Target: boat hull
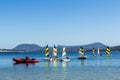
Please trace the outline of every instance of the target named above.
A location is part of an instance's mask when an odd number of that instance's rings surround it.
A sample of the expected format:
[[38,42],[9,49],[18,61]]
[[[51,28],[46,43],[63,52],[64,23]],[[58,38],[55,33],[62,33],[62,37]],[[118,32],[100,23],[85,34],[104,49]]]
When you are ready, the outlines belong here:
[[71,60],[69,59],[60,59],[60,63],[61,62],[65,61],[63,62],[69,62]]
[[48,61],[51,59],[49,58],[45,58],[42,60]]
[[77,58],[79,59],[87,59],[87,56],[81,56],[79,57]]
[[13,62],[14,61],[17,63],[38,63],[39,61],[35,59],[31,59],[27,60],[22,58],[13,58]]

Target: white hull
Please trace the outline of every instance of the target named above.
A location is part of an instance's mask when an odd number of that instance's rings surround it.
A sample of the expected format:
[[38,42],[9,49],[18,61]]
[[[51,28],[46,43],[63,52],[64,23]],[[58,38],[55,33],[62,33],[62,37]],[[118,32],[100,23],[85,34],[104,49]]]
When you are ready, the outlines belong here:
[[49,58],[44,58],[45,61],[49,61],[51,59]]
[[87,59],[87,56],[79,56],[78,59]]

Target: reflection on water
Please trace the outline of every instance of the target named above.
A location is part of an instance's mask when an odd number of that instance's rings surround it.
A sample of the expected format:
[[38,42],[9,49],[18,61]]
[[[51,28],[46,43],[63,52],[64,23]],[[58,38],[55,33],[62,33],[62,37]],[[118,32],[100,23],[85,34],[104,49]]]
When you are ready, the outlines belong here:
[[38,63],[13,63],[13,66],[27,66],[25,67],[34,66]]
[[68,66],[69,62],[64,61],[60,63],[62,64],[62,66],[64,69]]
[[50,64],[50,62],[49,61],[45,61],[45,67],[48,68]]
[[100,58],[102,57],[98,56],[97,57],[97,66],[101,65],[100,64]]
[[67,67],[68,62],[63,62],[65,61],[61,62],[62,63],[62,67],[65,68]]
[[86,60],[80,60],[80,65],[83,66],[84,66]]
[[[56,67],[58,67],[58,65],[62,67],[64,68],[67,67],[67,66],[69,62],[64,62],[66,61],[60,62],[59,60],[55,60],[53,61],[45,61],[45,67],[47,68],[51,66]],[[44,62],[43,61],[43,63],[44,63]],[[59,63],[60,64],[58,64],[58,63]]]
[[64,69],[67,65],[66,64],[66,62],[62,62],[62,66]]
[[58,63],[56,59],[53,61],[53,66],[56,67],[57,67]]
[[[45,61],[45,67],[47,68],[51,66],[56,67],[58,66],[58,60],[55,60],[51,61]],[[43,61],[43,63],[44,63],[44,62]]]
[[109,66],[111,65],[110,62],[111,57],[107,56],[106,59],[106,66],[110,67]]

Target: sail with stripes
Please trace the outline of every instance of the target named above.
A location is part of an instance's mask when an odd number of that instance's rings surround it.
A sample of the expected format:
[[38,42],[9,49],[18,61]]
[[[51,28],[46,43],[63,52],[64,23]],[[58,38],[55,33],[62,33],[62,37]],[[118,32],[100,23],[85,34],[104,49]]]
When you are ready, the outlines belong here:
[[49,55],[49,49],[47,44],[45,51],[45,56],[48,57]]
[[57,49],[55,45],[54,44],[53,51],[54,56],[57,56]]
[[83,56],[84,56],[84,51],[83,47],[80,47],[79,53]]
[[105,50],[107,55],[110,56],[110,48],[108,47],[107,46],[106,50]]

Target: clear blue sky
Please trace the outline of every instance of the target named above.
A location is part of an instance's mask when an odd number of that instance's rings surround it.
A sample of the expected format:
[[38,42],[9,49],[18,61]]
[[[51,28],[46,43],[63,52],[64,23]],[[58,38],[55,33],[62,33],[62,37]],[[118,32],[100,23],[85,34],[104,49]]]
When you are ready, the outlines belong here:
[[111,46],[120,45],[120,0],[0,0],[0,48],[14,48],[16,45],[24,43],[35,44],[37,44],[41,46],[46,46],[47,44],[51,46],[55,45],[53,44],[60,45],[80,45],[92,43],[97,42],[101,42],[107,45]]

